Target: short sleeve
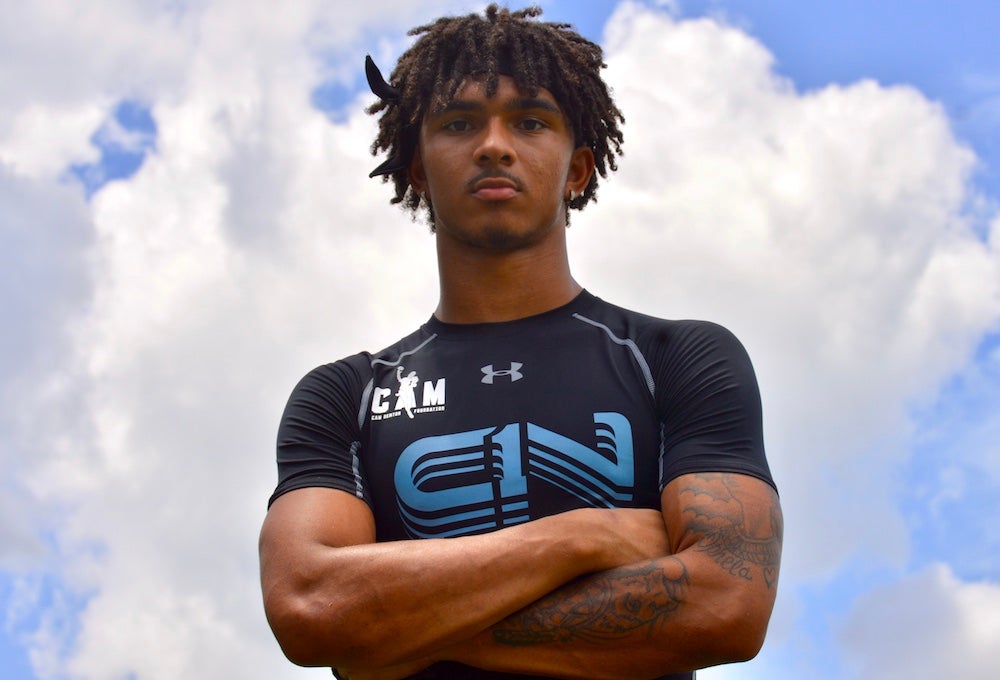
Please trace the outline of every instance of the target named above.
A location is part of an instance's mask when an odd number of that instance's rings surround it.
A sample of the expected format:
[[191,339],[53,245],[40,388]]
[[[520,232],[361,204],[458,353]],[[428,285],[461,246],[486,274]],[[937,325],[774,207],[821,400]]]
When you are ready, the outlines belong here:
[[734,472],[754,476],[774,485],[765,454],[763,441],[761,403],[758,385],[750,359],[743,346],[731,332],[719,325],[701,321],[675,322],[669,330],[658,332],[658,342],[648,350],[655,382],[657,410],[660,418],[662,439],[660,489],[679,475],[700,472]]
[[369,380],[370,366],[364,354],[316,368],[305,376],[295,387],[285,407],[278,430],[277,443],[278,484],[269,501],[268,506],[284,493],[305,487],[322,487],[343,490],[370,503],[360,462],[361,430],[359,422],[365,388]]

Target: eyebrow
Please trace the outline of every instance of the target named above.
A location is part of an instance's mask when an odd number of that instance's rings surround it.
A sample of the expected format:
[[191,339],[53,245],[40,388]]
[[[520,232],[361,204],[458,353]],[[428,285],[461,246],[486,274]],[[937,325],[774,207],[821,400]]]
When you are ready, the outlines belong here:
[[[550,101],[537,97],[519,97],[510,100],[502,107],[507,111],[542,110],[552,113],[562,115],[561,109]],[[462,100],[454,99],[446,106],[434,112],[434,116],[455,111],[477,111],[486,107],[479,101]]]

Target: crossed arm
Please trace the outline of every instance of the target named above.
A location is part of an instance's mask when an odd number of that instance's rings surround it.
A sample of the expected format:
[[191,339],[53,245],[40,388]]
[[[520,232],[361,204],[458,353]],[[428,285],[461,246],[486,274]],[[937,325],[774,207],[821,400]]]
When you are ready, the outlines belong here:
[[683,475],[664,488],[661,513],[648,510],[576,510],[481,536],[374,544],[374,523],[366,505],[348,494],[324,489],[303,489],[278,498],[269,512],[261,536],[261,569],[266,612],[279,643],[291,660],[302,665],[335,666],[354,678],[398,678],[440,659],[496,670],[559,677],[649,677],[750,658],[760,648],[775,595],[782,526],[779,504],[771,487],[755,478],[725,473]]

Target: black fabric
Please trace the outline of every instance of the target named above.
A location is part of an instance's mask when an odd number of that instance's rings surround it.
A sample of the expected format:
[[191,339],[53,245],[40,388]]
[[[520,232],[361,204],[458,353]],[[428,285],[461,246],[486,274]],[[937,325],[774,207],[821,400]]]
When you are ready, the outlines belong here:
[[[524,680],[531,677],[522,675],[498,672],[481,671],[461,664],[450,662],[443,662],[409,677],[408,680]],[[656,680],[694,680],[695,673],[681,673],[662,676]]]
[[[483,671],[460,664],[451,662],[442,662],[408,677],[408,680],[522,680],[531,676],[528,676],[499,672]],[[696,673],[667,674],[656,680],[695,680]],[[331,669],[334,677],[339,679],[343,678],[335,669]]]
[[[454,325],[432,318],[412,334],[380,352],[358,354],[313,370],[294,388],[277,434],[279,483],[270,501],[294,489],[317,486],[339,489],[363,498],[374,511],[378,541],[483,533],[578,507],[660,507],[660,491],[675,477],[692,472],[732,472],[752,475],[773,485],[763,449],[759,392],[749,358],[738,340],[722,326],[700,321],[667,321],[625,310],[583,292],[568,305],[533,317],[503,323]],[[449,674],[417,677],[502,678],[464,667]]]

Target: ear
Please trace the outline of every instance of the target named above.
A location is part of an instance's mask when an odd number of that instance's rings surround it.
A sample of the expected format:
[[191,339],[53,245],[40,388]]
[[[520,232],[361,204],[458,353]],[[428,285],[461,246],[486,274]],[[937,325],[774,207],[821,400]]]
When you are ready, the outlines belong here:
[[582,146],[575,149],[571,157],[566,184],[566,192],[573,191],[576,196],[581,196],[589,184],[595,169],[595,159],[592,149],[586,146]]
[[427,189],[427,183],[426,174],[423,168],[419,145],[414,151],[408,170],[408,179],[413,191],[420,195],[424,194]]

